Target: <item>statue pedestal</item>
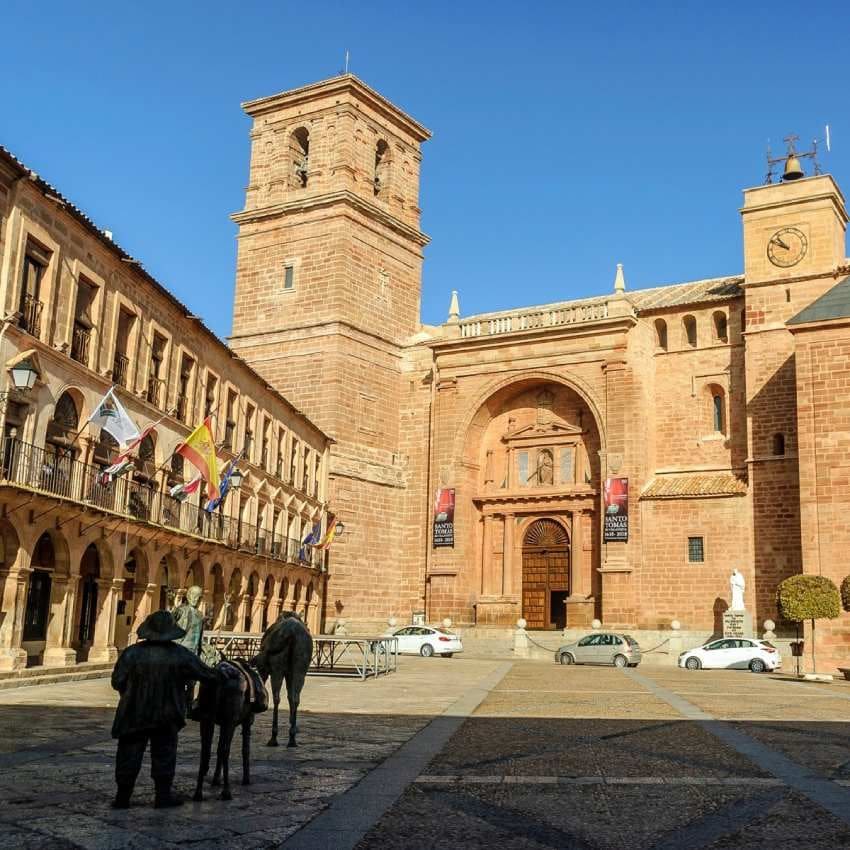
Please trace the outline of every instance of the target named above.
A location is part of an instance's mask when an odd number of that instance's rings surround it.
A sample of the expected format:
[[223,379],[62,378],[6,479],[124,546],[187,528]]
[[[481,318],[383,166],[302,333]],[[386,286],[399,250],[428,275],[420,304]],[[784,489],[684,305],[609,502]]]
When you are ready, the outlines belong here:
[[752,626],[752,615],[747,611],[743,609],[739,610],[730,610],[723,612],[723,637],[736,638],[748,638],[753,637]]

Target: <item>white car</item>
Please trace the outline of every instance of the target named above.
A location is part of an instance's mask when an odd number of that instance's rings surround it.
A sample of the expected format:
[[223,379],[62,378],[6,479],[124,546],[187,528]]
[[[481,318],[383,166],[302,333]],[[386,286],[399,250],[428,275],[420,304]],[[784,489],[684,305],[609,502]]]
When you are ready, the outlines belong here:
[[678,659],[678,666],[693,670],[704,669],[747,669],[757,673],[779,669],[782,663],[779,651],[769,641],[757,639],[724,638],[711,641],[700,647],[681,653]]
[[418,654],[425,657],[436,655],[447,657],[463,651],[461,639],[456,635],[437,628],[422,626],[407,626],[386,632],[386,636],[396,637],[398,641],[398,653],[403,654]]

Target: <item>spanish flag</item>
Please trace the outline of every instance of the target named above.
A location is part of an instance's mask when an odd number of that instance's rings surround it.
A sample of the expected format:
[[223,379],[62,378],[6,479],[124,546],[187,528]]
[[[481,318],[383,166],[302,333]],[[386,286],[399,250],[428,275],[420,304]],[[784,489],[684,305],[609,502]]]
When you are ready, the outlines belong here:
[[210,500],[219,498],[219,475],[215,444],[212,434],[211,420],[208,416],[201,425],[197,427],[175,451],[197,468],[207,485],[207,496]]
[[315,546],[316,549],[323,550],[329,548],[338,532],[338,519],[334,516],[329,523],[324,536],[321,539]]

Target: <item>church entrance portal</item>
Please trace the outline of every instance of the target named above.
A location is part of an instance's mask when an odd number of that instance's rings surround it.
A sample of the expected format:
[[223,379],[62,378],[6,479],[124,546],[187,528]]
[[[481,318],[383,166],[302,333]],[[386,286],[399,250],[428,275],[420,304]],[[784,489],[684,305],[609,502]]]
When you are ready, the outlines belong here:
[[552,519],[541,519],[532,523],[525,535],[522,553],[522,615],[527,622],[527,629],[563,629],[566,625],[566,600],[569,594],[569,539],[563,525]]

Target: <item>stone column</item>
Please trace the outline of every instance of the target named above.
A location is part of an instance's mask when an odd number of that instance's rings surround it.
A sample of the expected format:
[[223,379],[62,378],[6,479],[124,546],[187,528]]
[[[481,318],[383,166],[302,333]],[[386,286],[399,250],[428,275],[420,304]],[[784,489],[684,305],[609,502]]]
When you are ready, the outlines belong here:
[[266,601],[265,595],[258,595],[253,601],[251,612],[251,625],[250,629],[251,633],[260,634],[263,632],[262,623],[262,616]]
[[44,666],[70,666],[76,662],[76,651],[70,647],[69,635],[66,626],[68,618],[67,609],[69,602],[69,592],[70,576],[58,576],[54,574],[52,580],[51,593],[50,616],[47,629],[45,649],[43,659]]
[[275,623],[280,615],[281,607],[281,601],[276,592],[269,601],[268,604],[267,620],[269,625]]
[[503,572],[502,595],[512,595],[514,592],[514,545],[515,515],[512,513],[506,513],[504,519]]
[[157,583],[149,583],[141,590],[134,614],[134,618],[128,638],[128,644],[134,643],[137,639],[137,633],[138,629],[147,617],[151,614],[154,609],[154,601],[158,599],[160,587]]
[[482,595],[488,596],[493,593],[492,578],[493,565],[492,567],[493,553],[492,538],[494,517],[488,514],[484,516],[484,524],[482,550]]
[[104,598],[96,621],[93,642],[88,655],[88,662],[115,662],[118,652],[114,642],[115,632],[115,620],[118,600],[125,580],[121,579],[104,579],[98,580],[98,597],[102,594]]
[[572,512],[572,533],[570,555],[570,589],[567,604],[567,628],[589,626],[593,618],[593,604],[590,600],[591,593],[591,568],[588,554],[584,548],[586,532],[585,519],[586,511],[579,510]]
[[27,655],[21,646],[30,568],[17,564],[10,569],[0,572],[0,585],[2,589],[2,611],[4,615],[0,620],[0,670],[8,671],[26,668]]
[[244,625],[246,613],[251,602],[251,596],[246,592],[239,595],[239,600],[236,609],[236,615],[233,632],[234,631],[238,633],[244,631],[245,629]]

